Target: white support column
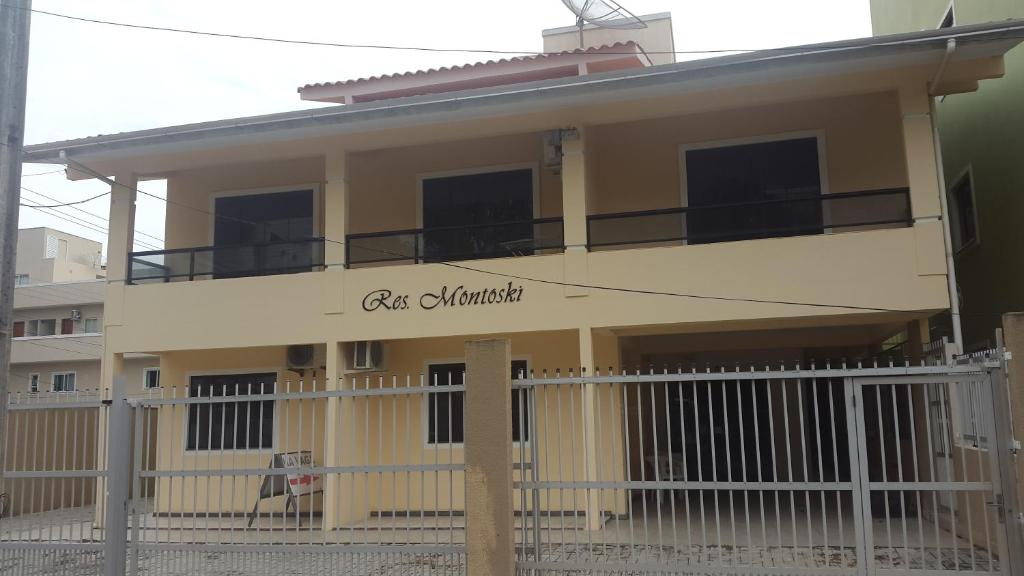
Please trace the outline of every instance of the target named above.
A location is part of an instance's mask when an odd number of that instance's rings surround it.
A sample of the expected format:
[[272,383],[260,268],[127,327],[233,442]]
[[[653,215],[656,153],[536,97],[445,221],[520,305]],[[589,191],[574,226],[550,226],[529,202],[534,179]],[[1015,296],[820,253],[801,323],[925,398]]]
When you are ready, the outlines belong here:
[[[584,384],[583,397],[583,413],[584,477],[586,481],[595,482],[600,481],[598,463],[598,436],[600,432],[597,423],[597,396],[598,392],[596,384]],[[580,354],[581,376],[588,376],[593,375],[595,368],[595,360],[593,334],[591,327],[581,327],[579,331],[579,348]],[[599,491],[595,490],[588,490],[585,496],[586,508],[586,525],[588,530],[600,530],[602,510]]]
[[963,350],[956,272],[952,255],[949,215],[945,190],[945,178],[941,161],[941,150],[934,116],[935,110],[934,101],[923,83],[900,88],[899,97],[902,119],[902,125],[915,238],[917,250],[917,271],[919,275],[946,275],[955,343],[959,351]]
[[325,247],[326,263],[330,268],[343,268],[347,264],[345,245],[348,226],[348,183],[347,170],[348,158],[345,151],[336,151],[328,154],[325,159],[324,218],[324,235],[328,240]]
[[109,230],[107,243],[106,266],[107,279],[109,283],[124,283],[127,277],[128,253],[132,251],[134,243],[135,207],[138,180],[136,174],[126,173],[115,175],[114,182],[111,186],[109,221]]
[[[339,402],[337,397],[327,398],[325,413],[324,467],[332,467],[340,465]],[[328,475],[324,478],[323,487],[323,530],[328,531],[336,529],[338,525],[339,499],[340,484],[337,475]],[[326,343],[326,369],[324,381],[325,389],[329,391],[339,390],[339,378],[342,368],[341,342],[332,341]]]
[[[565,252],[564,256],[565,268],[565,282],[573,284],[586,284],[588,275],[587,268],[588,263],[587,252],[588,239],[587,228],[587,202],[585,140],[583,130],[564,130],[562,138],[562,194]],[[566,297],[587,296],[588,290],[584,288],[565,286]]]
[[347,155],[344,150],[328,153],[325,159],[324,215],[325,257],[326,270],[322,276],[324,291],[324,313],[330,315],[344,313],[344,274],[347,264],[348,198]]

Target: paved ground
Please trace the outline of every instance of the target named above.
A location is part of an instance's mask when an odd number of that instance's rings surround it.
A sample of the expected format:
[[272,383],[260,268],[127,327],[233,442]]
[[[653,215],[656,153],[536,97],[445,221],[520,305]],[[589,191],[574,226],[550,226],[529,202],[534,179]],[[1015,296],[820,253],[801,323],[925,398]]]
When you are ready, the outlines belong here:
[[[195,574],[214,576],[303,576],[312,574],[393,576],[433,576],[465,574],[462,554],[385,553],[365,554],[345,553],[337,542],[367,543],[460,544],[465,538],[463,518],[375,518],[339,531],[322,532],[319,518],[305,519],[301,525],[292,518],[260,519],[261,530],[248,529],[244,518],[199,519],[146,516],[141,528],[144,542],[189,544],[189,551],[145,550],[139,551],[139,575],[183,576]],[[856,550],[833,539],[827,547],[806,528],[798,526],[792,537],[758,543],[755,529],[752,544],[742,529],[732,538],[732,526],[724,526],[722,540],[711,525],[703,538],[678,519],[672,524],[665,517],[660,529],[649,521],[607,520],[598,531],[583,531],[583,520],[553,516],[542,518],[542,562],[580,562],[621,568],[616,574],[637,574],[636,564],[671,564],[677,566],[757,567],[852,568],[856,565]],[[93,527],[94,507],[82,507],[0,520],[0,576],[100,576],[103,532]],[[950,537],[938,547],[927,529],[919,538],[911,532],[911,546],[900,546],[903,541],[889,542],[885,525],[877,522],[874,561],[878,568],[985,572],[999,567],[986,551]],[[237,543],[265,546],[289,543],[318,544],[324,552],[229,552],[202,548],[206,545]],[[25,545],[49,544],[47,549],[28,550]],[[88,549],[54,549],[59,543]],[[533,546],[528,547],[527,560],[535,559]],[[517,519],[517,537],[522,540],[521,525]]]

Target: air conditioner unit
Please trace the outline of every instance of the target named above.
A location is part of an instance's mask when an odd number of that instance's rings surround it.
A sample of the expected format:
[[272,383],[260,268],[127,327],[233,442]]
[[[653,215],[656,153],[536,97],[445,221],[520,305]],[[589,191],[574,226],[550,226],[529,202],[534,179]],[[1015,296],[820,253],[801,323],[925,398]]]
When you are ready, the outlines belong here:
[[352,347],[353,353],[353,357],[352,368],[356,370],[376,370],[381,368],[383,364],[383,347],[381,342],[377,341],[361,341],[354,342]]
[[70,315],[71,319],[75,321],[80,321],[82,318],[82,311],[79,309],[72,309]]
[[287,347],[287,366],[289,370],[295,371],[309,369],[318,369],[326,367],[326,346],[322,344],[318,345],[310,344],[292,345]]

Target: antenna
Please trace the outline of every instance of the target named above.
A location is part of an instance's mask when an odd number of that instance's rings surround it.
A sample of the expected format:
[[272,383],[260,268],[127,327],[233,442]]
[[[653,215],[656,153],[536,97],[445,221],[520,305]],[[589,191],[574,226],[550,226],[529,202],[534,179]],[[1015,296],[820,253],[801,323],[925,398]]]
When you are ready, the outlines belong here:
[[565,5],[577,16],[576,24],[579,30],[580,49],[585,48],[583,38],[584,26],[588,23],[602,28],[623,29],[642,29],[647,28],[647,24],[628,10],[620,5],[614,0],[562,0]]

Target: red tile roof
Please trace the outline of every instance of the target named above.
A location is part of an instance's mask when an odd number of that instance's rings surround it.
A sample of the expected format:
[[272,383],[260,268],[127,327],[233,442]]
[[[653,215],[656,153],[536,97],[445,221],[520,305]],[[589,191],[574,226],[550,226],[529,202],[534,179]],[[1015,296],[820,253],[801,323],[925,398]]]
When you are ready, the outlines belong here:
[[633,40],[583,49],[553,53],[543,53],[458,65],[399,73],[388,74],[331,82],[307,84],[298,88],[299,93],[308,88],[332,87],[349,86],[364,83],[420,76],[438,73],[497,66],[528,61],[538,61],[572,55],[608,53],[616,49],[622,49],[625,54],[642,53],[642,49]]

